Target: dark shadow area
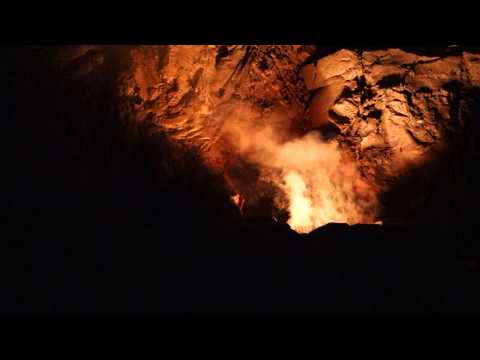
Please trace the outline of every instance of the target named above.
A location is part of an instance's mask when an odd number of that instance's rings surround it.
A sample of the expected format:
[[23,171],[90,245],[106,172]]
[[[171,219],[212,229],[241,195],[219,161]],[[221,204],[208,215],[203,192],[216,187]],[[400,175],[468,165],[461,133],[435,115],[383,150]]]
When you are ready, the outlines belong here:
[[[238,211],[231,203],[220,179],[203,168],[196,156],[145,127],[128,122],[128,109],[119,111],[115,82],[119,69],[129,63],[121,49],[106,50],[103,69],[86,77],[87,83],[73,81],[56,65],[53,49],[13,48],[7,52],[7,86],[3,90],[3,135],[2,216],[6,221],[2,228],[2,296],[0,302],[0,317],[45,316],[216,316],[229,315],[287,316],[338,315],[470,315],[479,313],[479,253],[474,222],[458,225],[365,225],[351,226],[332,224],[318,229],[308,235],[298,235],[286,225],[267,218],[241,220]],[[475,198],[471,198],[471,220],[475,217]],[[476,177],[468,177],[466,181],[473,188]]]

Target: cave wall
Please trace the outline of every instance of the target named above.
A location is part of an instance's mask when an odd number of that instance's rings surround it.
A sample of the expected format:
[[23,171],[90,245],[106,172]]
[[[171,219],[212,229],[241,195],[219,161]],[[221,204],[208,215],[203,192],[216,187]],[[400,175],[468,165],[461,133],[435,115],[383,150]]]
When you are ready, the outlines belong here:
[[151,121],[157,129],[197,148],[211,167],[227,172],[239,165],[230,163],[232,156],[218,153],[222,125],[233,117],[240,117],[244,121],[284,121],[283,128],[299,133],[315,129],[339,142],[347,155],[356,161],[364,177],[377,189],[382,201],[381,217],[386,221],[414,222],[465,221],[476,202],[475,165],[478,154],[476,147],[478,132],[476,123],[480,69],[480,57],[476,50],[454,47],[437,48],[426,51],[420,48],[362,49],[330,49],[325,53],[320,46],[149,46],[136,48],[132,53],[132,68],[122,85],[125,96],[137,99],[135,121]]
[[235,221],[239,211],[229,202],[228,195],[223,190],[222,179],[209,172],[193,152],[189,151],[180,143],[170,141],[164,133],[152,132],[147,121],[135,121],[135,98],[121,96],[122,79],[132,66],[131,55],[136,46],[62,46],[56,47],[30,46],[9,48],[6,57],[6,77],[4,117],[5,140],[3,144],[8,151],[2,152],[8,169],[2,179],[2,192],[7,216],[18,221],[31,221],[30,229],[57,229],[58,233],[76,235],[98,226],[111,231],[126,231],[126,225],[136,230],[166,224],[165,232],[188,230],[176,224],[188,223],[207,224],[207,219],[223,222]]
[[302,75],[308,88],[315,94],[307,109],[308,122],[312,128],[329,124],[334,124],[338,140],[356,160],[364,175],[377,185],[383,201],[383,213],[387,221],[397,218],[407,221],[463,221],[474,204],[467,205],[477,191],[473,184],[467,185],[474,177],[478,152],[473,144],[478,143],[477,113],[480,55],[452,47],[436,54],[420,55],[400,49],[385,49],[365,51],[342,49],[302,68]]
[[[223,124],[234,119],[255,122],[275,121],[288,132],[295,134],[316,130],[338,142],[346,155],[355,160],[364,177],[377,189],[382,201],[382,217],[387,221],[466,221],[472,218],[478,202],[476,164],[478,157],[478,116],[480,76],[480,57],[477,50],[460,47],[447,47],[424,51],[420,48],[343,49],[330,47],[327,52],[320,46],[163,45],[159,46],[99,46],[27,47],[11,50],[10,93],[14,101],[12,118],[25,119],[12,126],[26,137],[36,156],[44,152],[45,163],[49,163],[51,154],[55,154],[57,165],[42,169],[37,161],[37,168],[25,177],[41,176],[35,185],[43,184],[57,189],[69,183],[80,189],[86,184],[98,183],[101,172],[104,186],[94,191],[102,193],[117,186],[116,194],[137,181],[139,172],[143,172],[142,179],[154,179],[187,178],[192,162],[202,163],[227,182],[226,187],[239,187],[250,196],[260,198],[268,193],[268,185],[246,181],[241,184],[230,174],[250,171],[255,179],[255,171],[234,158],[221,143]],[[201,158],[188,162],[182,157],[191,150]],[[15,163],[23,171],[19,164],[29,162],[27,157]],[[136,187],[141,188],[144,180],[139,180]],[[118,185],[119,178],[129,179]]]

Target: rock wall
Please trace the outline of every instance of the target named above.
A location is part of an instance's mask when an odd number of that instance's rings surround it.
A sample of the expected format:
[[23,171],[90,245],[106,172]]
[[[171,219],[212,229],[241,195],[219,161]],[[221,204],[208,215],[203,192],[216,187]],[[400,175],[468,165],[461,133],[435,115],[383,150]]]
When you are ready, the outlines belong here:
[[465,198],[467,192],[474,192],[473,188],[466,188],[468,168],[472,169],[479,153],[473,144],[478,143],[477,113],[480,55],[452,48],[436,56],[419,55],[399,49],[366,51],[340,50],[302,68],[302,75],[308,88],[315,93],[307,109],[309,127],[320,127],[326,124],[333,125],[337,138],[357,161],[364,175],[378,186],[379,192],[383,195],[385,216],[399,217],[404,221],[432,221],[436,220],[459,221],[466,215]]
[[[48,49],[40,47],[27,50],[46,56],[39,56],[66,85],[79,102],[85,88],[95,99],[83,108],[99,106],[107,88],[114,94],[104,106],[115,107],[119,117],[128,127],[127,134],[147,134],[151,137],[164,136],[193,150],[211,170],[223,176],[231,187],[246,193],[246,198],[256,198],[257,202],[269,192],[269,184],[262,184],[253,168],[236,157],[222,139],[224,125],[234,119],[253,123],[270,122],[292,136],[314,130],[320,132],[325,138],[339,143],[345,156],[355,161],[363,176],[377,190],[382,202],[381,217],[387,221],[463,221],[471,218],[478,202],[476,164],[478,159],[480,62],[480,55],[477,51],[460,47],[448,47],[427,52],[420,48],[360,49],[330,49],[326,53],[321,46],[312,46],[165,45],[161,46],[77,46]],[[72,124],[84,130],[86,138],[94,138],[88,132],[101,124]],[[81,140],[82,145],[75,145],[75,152],[87,145]],[[153,167],[163,166],[170,167],[158,160]],[[110,159],[116,158],[110,149]],[[247,174],[242,181],[240,173]]]
[[477,126],[475,121],[480,77],[480,57],[478,53],[467,51],[460,47],[449,47],[428,53],[406,49],[339,49],[323,56],[314,46],[166,46],[162,47],[139,47],[133,51],[131,73],[123,83],[125,95],[138,99],[136,121],[151,120],[159,130],[168,132],[172,137],[194,145],[204,154],[207,163],[228,173],[232,156],[219,154],[219,147],[215,147],[221,138],[222,126],[236,116],[252,122],[281,121],[283,128],[299,133],[315,129],[321,131],[326,138],[335,138],[342,146],[346,154],[356,161],[363,174],[377,190],[383,202],[382,215],[386,221],[461,221],[468,211],[465,202],[474,189],[467,187],[469,169],[474,163],[466,163],[466,158],[476,159]]

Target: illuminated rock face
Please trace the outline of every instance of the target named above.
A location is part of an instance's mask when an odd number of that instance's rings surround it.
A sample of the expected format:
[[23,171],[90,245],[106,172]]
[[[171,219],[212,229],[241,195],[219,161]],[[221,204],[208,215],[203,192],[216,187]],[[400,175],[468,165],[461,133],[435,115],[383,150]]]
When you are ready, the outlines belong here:
[[[297,75],[301,64],[309,55],[308,51],[300,46],[150,46],[135,48],[131,53],[132,65],[121,84],[121,90],[125,96],[138,99],[136,110],[136,117],[139,122],[150,118],[158,128],[169,133],[172,137],[198,147],[202,151],[209,151],[214,143],[218,141],[222,124],[230,118],[244,115],[250,117],[260,117],[269,112],[281,113],[285,119],[297,119],[302,116],[307,93],[302,81]],[[240,113],[244,108],[248,108],[246,115]]]
[[[478,136],[466,129],[474,123],[471,103],[479,100],[474,99],[479,80],[479,55],[467,52],[438,56],[423,56],[397,49],[371,51],[357,51],[341,50],[304,67],[302,73],[305,83],[315,94],[307,109],[308,123],[312,128],[323,126],[327,123],[334,124],[338,134],[337,139],[353,155],[365,176],[378,186],[379,192],[387,194],[393,189],[397,189],[385,197],[387,207],[391,209],[397,206],[391,202],[403,203],[396,215],[405,219],[430,221],[426,209],[431,203],[431,192],[440,177],[450,178],[452,186],[459,179],[445,166],[456,150],[465,154],[466,149],[453,148],[454,144],[464,143],[466,138]],[[451,194],[462,190],[458,187],[450,190],[441,186],[443,194],[436,194],[447,202]],[[463,165],[456,163],[449,166],[456,167]],[[402,184],[409,178],[407,185]]]
[[[234,121],[273,125],[291,137],[312,130],[317,130],[340,145],[343,156],[355,162],[362,176],[379,195],[382,202],[381,217],[415,221],[447,220],[456,221],[463,216],[461,210],[444,211],[447,203],[461,203],[466,200],[469,189],[462,185],[477,154],[478,132],[476,120],[480,77],[480,54],[458,48],[450,48],[435,54],[422,55],[419,51],[396,49],[340,49],[325,55],[319,55],[319,48],[312,46],[173,46],[140,46],[125,48],[123,61],[126,65],[117,73],[116,85],[121,107],[125,105],[125,116],[135,123],[148,124],[150,131],[166,133],[173,139],[191,146],[202,155],[206,164],[225,176],[235,189],[241,188],[247,198],[260,198],[268,192],[253,170],[234,157],[234,151],[223,142],[224,127]],[[107,66],[103,54],[107,49],[99,47],[73,47],[60,52],[59,61],[69,65],[64,68],[79,76],[94,76],[96,70]]]
[[141,123],[148,121],[154,131],[165,132],[170,138],[188,145],[201,154],[205,163],[216,172],[223,174],[232,191],[241,193],[246,199],[247,214],[271,216],[274,209],[273,200],[272,185],[261,179],[256,167],[236,155],[237,148],[225,140],[226,127],[232,129],[231,123],[274,125],[286,132],[301,123],[308,95],[307,90],[298,74],[302,64],[310,55],[311,49],[301,46],[207,46],[168,46],[138,47],[131,52],[132,65],[123,76],[119,90],[124,98],[137,99],[134,111],[134,121]]

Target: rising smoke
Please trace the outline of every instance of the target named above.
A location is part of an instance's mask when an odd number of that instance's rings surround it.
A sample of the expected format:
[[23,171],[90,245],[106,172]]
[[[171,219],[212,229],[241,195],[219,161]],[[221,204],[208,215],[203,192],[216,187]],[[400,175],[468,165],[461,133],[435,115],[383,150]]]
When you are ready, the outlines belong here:
[[325,142],[318,133],[312,132],[302,136],[293,137],[286,132],[284,127],[274,126],[275,122],[266,120],[261,122],[237,121],[229,121],[224,128],[224,135],[238,156],[254,164],[261,171],[261,176],[280,190],[276,200],[277,207],[287,209],[290,215],[288,223],[296,232],[308,232],[318,227],[331,222],[356,223],[374,223],[377,207],[376,193],[362,177],[353,161],[343,156],[336,141]]

